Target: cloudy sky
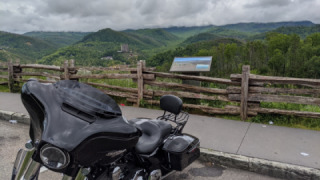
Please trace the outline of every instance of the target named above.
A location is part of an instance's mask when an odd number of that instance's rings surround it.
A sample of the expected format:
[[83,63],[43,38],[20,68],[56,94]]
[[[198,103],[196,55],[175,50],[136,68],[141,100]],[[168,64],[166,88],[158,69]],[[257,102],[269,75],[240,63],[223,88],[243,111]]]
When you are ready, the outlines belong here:
[[243,22],[267,22],[290,21],[309,20],[320,25],[320,0],[1,0],[0,5],[0,30],[9,32],[20,33],[31,31],[77,31],[90,32],[105,28],[111,28],[117,30],[160,27],[180,26],[220,25]]

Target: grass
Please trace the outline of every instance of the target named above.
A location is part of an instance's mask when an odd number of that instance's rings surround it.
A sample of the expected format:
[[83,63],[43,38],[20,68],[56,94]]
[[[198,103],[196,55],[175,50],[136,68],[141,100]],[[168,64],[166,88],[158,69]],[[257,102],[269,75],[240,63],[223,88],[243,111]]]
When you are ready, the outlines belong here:
[[256,116],[248,119],[250,120],[247,121],[252,122],[265,124],[269,124],[271,122],[275,125],[288,127],[305,129],[314,130],[320,131],[320,119],[318,118],[308,118],[292,116],[285,115],[267,114],[259,114]]
[[[266,114],[258,114],[257,116],[249,118],[249,121],[257,123],[269,124],[269,120],[270,121],[275,125],[290,127],[296,128],[307,129],[316,130],[320,131],[320,118],[309,118],[286,115]],[[287,103],[277,103],[271,102],[273,103],[262,102],[260,107],[267,108],[281,109],[288,110],[304,111],[313,112],[320,112],[320,106],[310,105],[297,104]]]
[[10,92],[9,87],[6,85],[0,85],[0,92]]

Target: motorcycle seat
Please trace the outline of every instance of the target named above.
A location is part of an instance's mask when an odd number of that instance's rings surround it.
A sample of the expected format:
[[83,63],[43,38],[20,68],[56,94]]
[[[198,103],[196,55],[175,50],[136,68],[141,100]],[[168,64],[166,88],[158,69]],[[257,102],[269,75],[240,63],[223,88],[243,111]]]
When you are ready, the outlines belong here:
[[137,144],[136,145],[135,149],[137,153],[142,154],[151,154],[163,141],[170,133],[172,128],[171,124],[161,120],[137,119],[133,119],[129,121],[129,122],[142,132],[142,135],[139,139]]

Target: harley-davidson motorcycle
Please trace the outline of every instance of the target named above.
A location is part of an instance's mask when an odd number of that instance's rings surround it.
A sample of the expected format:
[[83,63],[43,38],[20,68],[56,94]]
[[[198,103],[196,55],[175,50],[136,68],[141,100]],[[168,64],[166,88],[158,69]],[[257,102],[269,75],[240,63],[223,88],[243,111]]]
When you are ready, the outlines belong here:
[[155,180],[162,179],[173,172],[182,170],[194,161],[200,156],[199,139],[191,135],[182,133],[183,129],[187,122],[189,117],[188,113],[182,111],[182,99],[172,95],[161,96],[160,106],[164,111],[163,115],[155,119],[145,119],[141,118],[128,121],[122,116],[121,110],[113,99],[99,90],[85,84],[69,80],[60,81],[53,84],[41,83],[33,79],[23,85],[21,95],[22,102],[29,113],[31,121],[29,133],[31,140],[26,143],[25,148],[20,150],[17,155],[12,174],[12,180],[28,179],[38,179],[40,168],[44,166],[50,170],[64,174],[61,179],[66,180],[74,179],[78,180],[83,179],[93,180],[97,179],[118,180]]

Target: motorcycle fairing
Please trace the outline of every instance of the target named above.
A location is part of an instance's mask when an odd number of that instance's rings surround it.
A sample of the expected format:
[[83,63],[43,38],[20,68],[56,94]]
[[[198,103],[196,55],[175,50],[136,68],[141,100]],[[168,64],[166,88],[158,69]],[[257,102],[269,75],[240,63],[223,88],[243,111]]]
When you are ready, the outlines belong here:
[[[128,137],[127,141],[136,142],[139,137],[139,131],[133,126],[129,124],[123,119],[121,111],[119,107],[114,100],[100,91],[88,85],[74,81],[66,80],[51,84],[45,84],[34,81],[29,81],[23,86],[21,98],[31,117],[31,125],[30,132],[33,143],[37,140],[46,142],[69,151],[69,152],[73,150],[82,142],[92,136],[99,133],[108,133],[108,136],[120,136],[123,142],[123,138]],[[131,147],[133,143],[128,143]]]

